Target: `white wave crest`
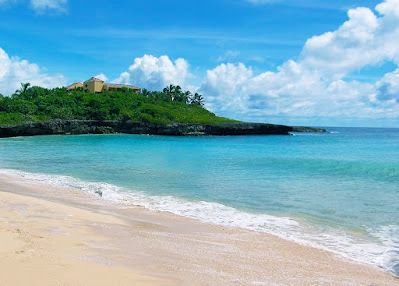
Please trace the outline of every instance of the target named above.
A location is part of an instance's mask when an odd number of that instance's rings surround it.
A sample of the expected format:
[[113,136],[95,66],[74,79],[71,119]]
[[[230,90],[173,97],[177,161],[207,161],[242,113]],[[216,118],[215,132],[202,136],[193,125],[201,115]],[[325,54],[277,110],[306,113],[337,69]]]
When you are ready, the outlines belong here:
[[0,169],[0,173],[24,178],[55,186],[66,187],[81,190],[87,193],[100,195],[104,199],[116,204],[141,206],[153,211],[169,212],[178,215],[210,223],[231,227],[237,227],[270,234],[305,245],[319,248],[336,253],[359,262],[379,266],[399,276],[399,225],[393,225],[382,227],[376,232],[370,231],[370,235],[376,237],[375,241],[338,230],[308,224],[304,221],[287,217],[281,217],[264,214],[259,214],[246,212],[214,202],[196,201],[191,201],[170,196],[151,196],[139,191],[134,191],[103,182],[87,182],[68,176],[31,173],[8,169]]

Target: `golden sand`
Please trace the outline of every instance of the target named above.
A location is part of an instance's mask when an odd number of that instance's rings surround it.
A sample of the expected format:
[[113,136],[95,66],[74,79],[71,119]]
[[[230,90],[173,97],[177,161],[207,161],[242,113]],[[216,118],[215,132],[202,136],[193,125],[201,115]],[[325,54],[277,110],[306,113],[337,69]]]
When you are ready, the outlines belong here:
[[377,268],[358,264],[328,252],[298,244],[265,234],[207,224],[166,213],[151,212],[139,207],[124,208],[106,203],[101,199],[75,190],[58,188],[10,176],[0,175],[0,285],[166,285],[399,285],[399,280]]

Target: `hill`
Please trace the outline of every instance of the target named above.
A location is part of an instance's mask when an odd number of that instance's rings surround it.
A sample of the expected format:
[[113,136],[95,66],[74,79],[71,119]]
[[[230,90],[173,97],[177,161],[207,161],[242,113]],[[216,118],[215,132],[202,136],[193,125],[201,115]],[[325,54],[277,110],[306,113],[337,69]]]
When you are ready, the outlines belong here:
[[189,92],[183,92],[179,86],[170,85],[161,92],[144,90],[140,93],[136,93],[126,88],[119,91],[107,91],[100,93],[88,93],[78,89],[69,91],[65,88],[48,89],[36,86],[29,88],[29,84],[21,84],[21,89],[16,91],[11,97],[0,96],[0,137],[66,134],[96,134],[119,133],[188,136],[213,135],[239,135],[272,134],[288,135],[292,132],[325,132],[325,130],[306,127],[292,127],[280,125],[257,123],[246,123],[217,116],[204,108],[202,96],[197,93],[193,95]]
[[98,93],[87,93],[80,90],[67,91],[66,88],[60,88],[48,89],[36,86],[29,88],[29,84],[22,84],[20,89],[10,97],[0,97],[0,125],[11,125],[26,122],[40,122],[53,119],[72,120],[113,120],[163,124],[176,123],[216,123],[237,122],[237,121],[217,116],[204,108],[202,95],[197,94],[193,95],[189,92],[183,92],[179,86],[168,86],[161,92],[144,90],[140,93],[135,93],[128,89],[117,91]]

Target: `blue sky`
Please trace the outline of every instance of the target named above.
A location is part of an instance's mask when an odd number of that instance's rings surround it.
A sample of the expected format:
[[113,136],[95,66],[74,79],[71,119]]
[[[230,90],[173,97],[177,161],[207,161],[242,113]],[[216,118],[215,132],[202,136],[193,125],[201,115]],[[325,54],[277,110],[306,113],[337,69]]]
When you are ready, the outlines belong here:
[[110,81],[129,83],[150,89],[159,89],[170,83],[181,84],[184,88],[202,93],[206,99],[207,107],[219,115],[245,120],[279,123],[336,126],[372,126],[399,127],[399,49],[399,39],[399,0],[376,1],[372,0],[301,1],[287,0],[243,0],[161,1],[157,0],[137,1],[101,1],[47,0],[0,0],[0,93],[10,94],[22,81],[49,87],[64,85],[98,75]]

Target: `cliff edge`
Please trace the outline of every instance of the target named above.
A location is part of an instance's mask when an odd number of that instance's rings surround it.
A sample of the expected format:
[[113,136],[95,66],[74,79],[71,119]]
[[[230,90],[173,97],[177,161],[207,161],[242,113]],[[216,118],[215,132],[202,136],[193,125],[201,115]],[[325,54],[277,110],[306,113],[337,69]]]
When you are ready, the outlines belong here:
[[48,135],[89,134],[109,134],[114,133],[137,134],[163,135],[174,136],[209,136],[213,135],[217,136],[238,135],[288,135],[292,132],[327,132],[323,129],[307,127],[293,127],[281,125],[258,123],[248,123],[240,122],[203,124],[199,123],[183,123],[161,124],[125,121],[108,121],[86,120],[50,120],[42,122],[27,122],[15,125],[0,125],[0,138],[22,136]]

